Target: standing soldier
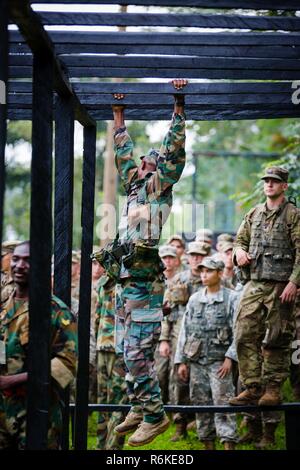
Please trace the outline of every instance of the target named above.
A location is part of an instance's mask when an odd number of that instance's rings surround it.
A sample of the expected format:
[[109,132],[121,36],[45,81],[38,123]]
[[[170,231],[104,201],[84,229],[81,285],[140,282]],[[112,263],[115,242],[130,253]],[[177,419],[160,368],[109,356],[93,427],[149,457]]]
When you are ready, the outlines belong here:
[[[114,404],[121,404],[127,402],[125,375],[125,364],[122,356],[116,354],[115,345],[115,281],[105,274],[100,279],[99,299],[96,310],[96,321],[95,325],[97,342],[96,344],[97,354],[97,375],[98,393],[97,402],[103,404],[107,403]],[[117,435],[113,432],[115,427],[123,420],[123,414],[119,412],[115,412],[110,415],[107,413],[99,413],[98,417],[97,438],[97,448],[100,450],[117,450],[123,448],[125,438],[121,435]]]
[[167,242],[167,245],[169,245],[176,248],[177,252],[177,270],[180,271],[187,269],[186,257],[185,250],[185,243],[182,237],[178,235],[175,234],[170,237]]
[[3,241],[1,249],[1,304],[7,301],[14,289],[14,285],[10,270],[10,264],[12,255],[14,250],[17,245],[21,243],[20,241]]
[[[166,297],[172,312],[163,321],[159,347],[160,355],[170,359],[170,395],[171,403],[178,405],[189,404],[189,386],[177,376],[174,365],[174,358],[178,340],[179,333],[183,316],[185,311],[187,302],[192,294],[198,291],[201,286],[200,272],[198,267],[203,258],[209,254],[211,248],[209,244],[198,242],[191,242],[189,245],[188,256],[188,260],[190,268],[177,274],[172,280],[166,293]],[[176,424],[176,431],[171,440],[175,442],[186,436],[187,420],[186,414],[182,413],[176,413],[173,420]]]
[[[122,285],[122,292],[124,316],[120,321],[124,326],[124,358],[128,372],[126,378],[129,397],[132,407],[124,422],[115,428],[116,433],[123,434],[137,429],[127,442],[132,446],[139,446],[150,442],[158,435],[165,431],[169,425],[169,421],[164,411],[158,380],[154,366],[154,352],[160,335],[164,286],[162,274],[162,265],[158,253],[158,244],[162,228],[170,212],[172,204],[172,187],[180,179],[185,163],[185,130],[184,95],[175,95],[174,112],[170,128],[159,151],[151,149],[148,154],[141,157],[141,163],[138,167],[133,158],[133,143],[126,129],[124,119],[124,106],[120,105],[113,106],[115,133],[116,166],[127,193],[127,199],[119,228],[119,239],[124,252],[120,260],[121,267],[120,278]],[[180,90],[187,84],[187,80],[172,80],[174,88]],[[115,94],[115,99],[123,99],[125,95]]]
[[[10,450],[17,449],[21,450],[25,449],[26,411],[26,403],[28,374],[27,370],[29,334],[29,283],[30,257],[29,242],[23,242],[15,248],[11,262],[11,270],[15,288],[11,296],[4,305],[0,315],[0,449],[6,449]],[[48,436],[48,449],[59,449],[62,429],[62,412],[60,404],[59,389],[67,387],[74,378],[76,371],[77,345],[77,326],[75,318],[67,306],[56,296],[52,296],[51,307],[51,328],[48,335],[52,340],[49,344],[51,355],[51,381],[49,385],[50,400]]]
[[280,167],[268,167],[263,177],[266,202],[250,210],[238,231],[234,252],[234,259],[244,271],[248,268],[249,280],[244,288],[237,313],[236,334],[236,342],[241,380],[247,389],[229,401],[233,405],[276,405],[281,403],[281,386],[289,374],[291,345],[294,335],[294,323],[293,306],[300,283],[300,211],[284,197],[288,186],[288,171]]
[[[238,296],[234,291],[221,286],[222,272],[224,268],[224,263],[207,256],[200,264],[201,272],[201,279],[204,287],[190,297],[181,327],[174,363],[179,364],[178,373],[182,380],[189,382],[191,403],[195,405],[226,405],[229,396],[233,396],[234,392],[231,374],[232,364],[232,359],[236,359],[236,353],[233,341],[233,334],[232,329]],[[196,414],[197,432],[200,440],[203,441],[206,450],[214,450],[216,433],[224,445],[225,450],[234,450],[237,438],[235,416],[231,414],[216,413],[215,417],[208,413]]]
[[[159,351],[159,343],[155,353],[155,364],[159,381],[161,392],[162,399],[165,404],[169,402],[174,402],[173,397],[171,381],[172,372],[171,367],[170,360],[170,356],[162,356]],[[159,255],[165,267],[164,273],[165,281],[165,288],[166,288],[164,296],[163,304],[168,310],[169,308],[167,296],[167,289],[177,272],[178,260],[176,248],[170,245],[164,245],[159,248]]]

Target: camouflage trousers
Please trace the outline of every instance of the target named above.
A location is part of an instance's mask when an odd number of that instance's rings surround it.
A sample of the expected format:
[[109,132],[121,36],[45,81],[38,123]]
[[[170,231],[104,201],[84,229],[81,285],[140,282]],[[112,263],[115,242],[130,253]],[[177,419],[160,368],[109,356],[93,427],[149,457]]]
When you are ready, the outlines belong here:
[[[189,386],[187,383],[180,380],[177,374],[177,366],[174,365],[174,361],[178,339],[182,320],[182,316],[175,321],[171,322],[170,335],[170,347],[171,351],[170,356],[166,358],[160,356],[157,348],[155,355],[155,363],[160,386],[162,393],[163,399],[165,398],[164,403],[168,403],[178,405],[190,405],[189,394]],[[174,422],[179,423],[184,423],[188,421],[188,415],[181,413],[176,413],[174,416]]]
[[[97,351],[97,375],[98,393],[97,402],[103,404],[122,404],[128,401],[126,392],[125,373],[125,365],[122,356],[117,355],[111,351]],[[114,428],[124,420],[124,413],[120,412],[115,412],[111,413],[98,413],[97,438],[97,449],[102,450],[119,450],[123,448],[125,437],[114,434]]]
[[161,280],[149,281],[135,281],[129,278],[122,284],[122,292],[118,289],[118,298],[122,297],[123,308],[119,309],[117,300],[116,333],[116,351],[123,351],[127,372],[126,377],[127,391],[133,411],[138,412],[142,410],[145,421],[151,423],[159,422],[163,418],[164,412],[159,383],[155,367],[154,354],[160,336],[162,315],[162,304],[164,285]]
[[[20,386],[0,392],[0,450],[25,450],[26,444],[26,386]],[[60,440],[62,428],[62,416],[60,407],[57,400],[53,401],[50,407],[49,414],[50,418],[48,430],[48,443],[47,448],[50,450],[60,450]]]
[[246,386],[253,384],[265,384],[270,382],[282,384],[289,374],[290,360],[290,349],[295,330],[293,308],[293,304],[281,302],[279,297],[285,288],[286,283],[274,282],[249,281],[245,286],[238,308],[235,329],[235,336],[241,380]]
[[[193,362],[190,363],[190,377],[189,381],[190,389],[190,400],[193,405],[223,405],[228,404],[228,399],[234,395],[234,389],[231,374],[222,379],[219,378],[217,373],[223,362],[219,361],[212,364],[204,365]],[[221,442],[230,441],[237,442],[237,433],[236,418],[234,414],[224,413],[196,413],[196,423],[198,436],[201,441],[214,440],[217,435]]]

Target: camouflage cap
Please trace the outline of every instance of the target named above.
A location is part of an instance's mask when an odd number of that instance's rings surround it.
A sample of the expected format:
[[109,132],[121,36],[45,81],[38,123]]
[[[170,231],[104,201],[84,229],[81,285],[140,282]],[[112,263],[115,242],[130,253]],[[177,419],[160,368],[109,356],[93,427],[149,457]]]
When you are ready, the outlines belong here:
[[211,245],[207,243],[203,242],[195,241],[197,242],[190,242],[189,245],[187,253],[190,254],[199,254],[205,256],[209,255],[211,250]]
[[261,178],[263,180],[267,178],[272,178],[283,182],[287,182],[288,180],[289,171],[284,168],[276,166],[272,166],[268,168],[266,168],[265,173]]
[[179,235],[175,234],[171,236],[167,241],[167,245],[168,245],[173,242],[172,241],[176,240],[180,242],[183,248],[185,247],[185,243],[184,239]]
[[234,240],[234,239],[233,235],[232,235],[228,233],[221,233],[217,238],[217,242],[222,242],[224,241],[229,242],[233,242]]
[[213,238],[213,232],[212,230],[207,228],[203,228],[203,229],[198,230],[196,234],[196,241],[206,241],[211,242]]
[[198,268],[204,267],[208,269],[221,271],[222,270],[223,270],[225,266],[223,262],[223,261],[215,259],[216,258],[210,257],[205,257],[201,263],[199,263]]
[[177,252],[176,248],[169,245],[163,245],[159,247],[159,256],[162,258],[169,256],[176,258],[177,256]]
[[12,253],[16,247],[17,246],[22,243],[20,240],[12,240],[10,241],[4,241],[1,246],[1,255],[4,256],[7,254]]
[[228,242],[224,241],[226,242],[220,243],[219,250],[221,253],[225,253],[229,250],[233,250],[234,244],[232,242]]
[[151,163],[157,165],[157,163],[159,156],[159,150],[157,150],[153,148],[151,148],[146,155],[143,155],[139,158],[143,160],[144,159],[149,163]]

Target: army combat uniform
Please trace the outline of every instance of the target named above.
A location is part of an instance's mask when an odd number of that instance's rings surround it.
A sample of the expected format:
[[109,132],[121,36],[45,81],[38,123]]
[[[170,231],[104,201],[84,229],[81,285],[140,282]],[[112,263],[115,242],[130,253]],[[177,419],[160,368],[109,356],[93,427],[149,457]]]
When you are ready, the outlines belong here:
[[236,341],[240,373],[242,382],[248,387],[269,384],[280,386],[289,375],[290,357],[290,348],[294,333],[294,324],[293,305],[287,302],[281,303],[280,296],[289,280],[300,286],[300,211],[292,204],[286,200],[277,208],[269,211],[266,204],[260,204],[248,213],[238,231],[234,251],[234,256],[237,249],[241,248],[248,252],[252,258],[249,270],[249,280],[244,288],[237,315],[236,332]]
[[[48,436],[48,449],[59,449],[59,444],[62,427],[62,416],[59,402],[58,385],[63,388],[69,385],[76,373],[77,347],[77,326],[75,318],[67,306],[57,297],[52,296],[51,307],[51,343],[50,347],[51,355],[51,373],[52,381],[50,393],[49,425]],[[29,334],[29,320],[28,301],[16,301],[13,294],[4,306],[0,316],[0,340],[2,345],[1,350],[0,375],[13,375],[27,372],[27,361]],[[26,382],[17,386],[0,391],[0,449],[7,449],[17,448],[21,450],[25,448],[26,413],[26,400],[27,386]]]
[[[218,377],[218,371],[224,362],[225,356],[236,361],[236,353],[233,338],[232,328],[237,302],[237,293],[222,286],[219,291],[212,295],[208,295],[206,288],[202,288],[190,297],[182,322],[175,358],[175,364],[186,363],[190,368],[189,384],[190,388],[190,399],[193,405],[223,405],[228,403],[228,398],[234,395],[231,373],[222,379]],[[222,442],[235,442],[237,438],[236,433],[236,422],[235,415],[218,413],[214,416],[210,413],[196,413],[197,434],[201,441],[213,441],[217,434]]]
[[[125,403],[129,400],[126,393],[125,370],[125,366],[123,356],[116,354],[115,347],[115,282],[105,275],[100,278],[99,287],[100,287],[99,298],[96,309],[96,320],[95,324],[97,343],[96,341],[97,357],[97,375],[98,393],[97,402],[103,404],[120,404]],[[122,449],[124,444],[124,437],[114,434],[113,430],[124,418],[123,414],[119,412],[115,412],[111,414],[105,413],[99,413],[98,417],[97,436],[97,449],[106,450],[113,450]]]
[[[174,367],[174,360],[182,319],[186,309],[186,305],[191,295],[200,289],[201,283],[200,272],[198,276],[194,276],[190,269],[178,273],[172,280],[166,294],[171,309],[171,313],[163,319],[160,341],[168,341],[170,345],[171,350],[170,367],[169,365],[170,373],[169,385],[170,393],[170,402],[173,404],[189,404],[189,386],[180,380],[176,375]],[[173,420],[177,423],[186,422],[186,415],[177,412]]]
[[142,179],[138,179],[138,168],[132,156],[133,148],[133,143],[125,127],[117,129],[114,136],[115,142],[116,163],[120,177],[126,189],[127,199],[121,219],[119,229],[119,237],[122,242],[132,242],[132,249],[127,257],[122,256],[120,280],[122,285],[123,311],[123,317],[119,316],[118,321],[124,325],[124,358],[128,372],[126,377],[129,399],[133,406],[132,411],[139,413],[142,407],[145,422],[152,424],[160,422],[164,418],[164,413],[158,381],[154,366],[154,352],[161,332],[162,308],[164,286],[161,263],[159,258],[157,245],[161,234],[162,227],[170,212],[172,204],[172,185],[177,182],[181,175],[185,164],[185,119],[183,115],[174,113],[169,131],[164,139],[157,158],[157,166],[156,171],[147,175]]

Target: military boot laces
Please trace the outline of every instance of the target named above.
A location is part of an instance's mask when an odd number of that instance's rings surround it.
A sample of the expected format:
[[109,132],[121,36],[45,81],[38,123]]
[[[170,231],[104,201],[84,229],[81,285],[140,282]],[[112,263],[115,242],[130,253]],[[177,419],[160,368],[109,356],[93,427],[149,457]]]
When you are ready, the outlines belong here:
[[163,419],[157,423],[148,423],[144,421],[140,424],[135,432],[128,440],[128,444],[133,447],[142,446],[149,443],[155,439],[159,435],[163,433],[169,426],[170,422],[167,416],[168,415],[164,415]]
[[242,392],[237,396],[229,399],[229,404],[232,405],[238,406],[249,405],[257,405],[259,400],[261,397],[263,393],[262,388],[258,385],[252,385],[250,386],[249,386]]
[[274,445],[275,443],[275,432],[277,427],[277,423],[265,423],[263,436],[260,442],[255,444],[256,449],[261,450],[265,449],[267,446]]
[[257,443],[261,440],[262,436],[262,424],[261,419],[251,419],[247,420],[247,426],[248,430],[244,435],[239,438],[239,443],[244,444],[249,443],[253,443],[251,442]]
[[143,414],[130,411],[127,415],[124,421],[115,427],[114,432],[119,435],[125,435],[136,430],[138,426],[141,422],[143,419]]
[[170,441],[175,442],[176,442],[182,439],[186,438],[187,434],[186,427],[187,429],[187,424],[185,423],[177,423],[176,425],[176,429],[174,434],[170,439]]
[[278,405],[282,403],[282,399],[281,395],[280,384],[275,383],[271,383],[266,385],[266,389],[264,394],[261,397],[257,403],[261,406],[274,406]]

